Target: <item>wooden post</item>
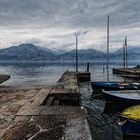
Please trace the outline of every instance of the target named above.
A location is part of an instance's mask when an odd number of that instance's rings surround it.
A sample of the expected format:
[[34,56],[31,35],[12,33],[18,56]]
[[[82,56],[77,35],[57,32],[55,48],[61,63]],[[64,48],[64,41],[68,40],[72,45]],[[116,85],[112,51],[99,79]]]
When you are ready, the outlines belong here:
[[87,72],[89,72],[89,61],[87,64]]

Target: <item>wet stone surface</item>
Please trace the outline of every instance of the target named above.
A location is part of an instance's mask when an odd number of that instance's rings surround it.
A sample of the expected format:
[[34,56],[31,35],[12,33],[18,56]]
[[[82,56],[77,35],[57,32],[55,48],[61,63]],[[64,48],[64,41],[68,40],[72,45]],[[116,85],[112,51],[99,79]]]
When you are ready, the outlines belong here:
[[[0,116],[1,124],[5,127],[0,129],[0,140],[6,140],[65,140],[73,140],[77,139],[82,140],[91,140],[90,130],[86,118],[86,114],[85,109],[82,109],[79,104],[79,88],[75,72],[65,72],[62,76],[57,83],[57,86],[49,87],[45,87],[21,89],[16,88],[14,89],[7,89],[1,90],[0,97]],[[59,104],[42,105],[43,103],[52,92],[56,97],[56,101],[59,101]],[[73,101],[72,104],[67,101],[71,100],[76,98],[77,106],[73,106]],[[1,117],[4,116],[5,120]],[[61,97],[57,97],[61,95]]]
[[62,124],[62,126],[59,126],[53,129],[48,130],[44,131],[41,132],[36,135],[32,140],[63,140],[64,138],[65,128]]
[[4,135],[3,134],[2,140],[47,140],[61,140],[64,136],[66,124],[66,117],[62,115],[51,115],[47,116],[33,116],[29,121],[25,121],[23,120],[28,118],[22,118],[22,119],[18,117],[17,121],[12,124],[12,126],[8,129]]
[[2,138],[4,140],[26,140],[34,135],[38,132],[40,131],[40,129],[36,123],[31,121],[27,121],[29,122],[18,122],[14,124],[16,125],[14,125],[9,129],[8,129]]
[[52,115],[46,116],[40,115],[42,116],[35,116],[34,115],[33,120],[35,120],[35,121],[41,128],[42,129],[49,129],[61,126],[61,125],[65,126],[66,120],[66,116],[62,115]]
[[6,128],[7,127],[11,124],[14,119],[14,116],[2,116],[4,115],[0,116],[0,129]]
[[[26,97],[28,96],[27,93],[29,90],[29,89],[24,90],[11,88],[5,87],[4,88],[0,88],[0,137],[2,136],[4,131],[9,127],[14,120],[15,116],[15,115],[22,105],[23,105],[27,102]],[[37,90],[32,90],[33,93],[37,92],[35,91]]]

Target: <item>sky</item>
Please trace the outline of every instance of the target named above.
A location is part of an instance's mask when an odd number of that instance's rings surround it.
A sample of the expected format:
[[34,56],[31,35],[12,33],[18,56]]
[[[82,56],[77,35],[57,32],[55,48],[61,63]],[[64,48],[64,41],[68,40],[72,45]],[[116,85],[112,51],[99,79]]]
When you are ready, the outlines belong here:
[[78,34],[79,49],[86,49],[91,48],[103,51],[106,51],[106,37],[107,15],[111,16],[110,17],[110,50],[114,51],[121,47],[125,36],[129,37],[128,38],[128,46],[140,46],[140,8],[140,0],[77,0],[0,0],[0,48],[6,48],[14,45],[18,45],[22,43],[32,43],[39,46],[44,47],[51,49],[66,50],[70,50],[75,49],[75,33]]

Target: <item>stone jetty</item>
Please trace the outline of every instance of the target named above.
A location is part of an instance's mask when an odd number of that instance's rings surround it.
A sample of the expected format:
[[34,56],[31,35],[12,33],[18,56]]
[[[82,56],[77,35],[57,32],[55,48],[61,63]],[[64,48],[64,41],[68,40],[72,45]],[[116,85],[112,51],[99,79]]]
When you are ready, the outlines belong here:
[[92,140],[89,127],[86,117],[87,117],[87,113],[85,108],[81,107],[80,102],[80,97],[79,84],[78,86],[79,79],[83,81],[84,79],[89,80],[90,78],[90,73],[85,73],[65,72],[57,82],[55,85],[49,86],[41,86],[19,87],[0,87],[0,139],[3,140],[62,140]]

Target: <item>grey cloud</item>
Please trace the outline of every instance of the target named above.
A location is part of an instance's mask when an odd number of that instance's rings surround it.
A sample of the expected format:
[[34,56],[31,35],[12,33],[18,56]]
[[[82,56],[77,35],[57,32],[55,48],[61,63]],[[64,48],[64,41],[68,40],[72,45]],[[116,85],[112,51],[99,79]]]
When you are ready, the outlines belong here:
[[39,44],[43,42],[39,39],[37,38],[32,38],[30,39],[25,41],[25,43],[26,43]]
[[124,24],[124,21],[129,17],[127,22],[131,24],[132,20],[137,21],[134,17],[129,18],[131,16],[135,15],[137,18],[140,17],[139,13],[139,9],[140,3],[138,0],[129,0],[125,1],[119,0],[105,0],[107,1],[101,0],[76,0],[78,1],[72,0],[40,0],[42,1],[36,0],[1,0],[0,3],[0,24],[4,26],[5,25],[11,25],[22,26],[20,25],[29,26],[36,25],[36,24],[41,26],[67,26],[72,28],[75,27],[99,26],[105,24],[105,18],[107,14],[113,15],[112,16],[112,20],[116,23],[120,24]]
[[[74,43],[73,33],[77,31],[85,36],[92,36],[90,33],[93,33],[93,36],[97,36],[97,40],[102,33],[101,29],[106,29],[106,25],[107,15],[110,15],[111,23],[110,22],[111,29],[114,25],[119,33],[118,37],[122,39],[124,35],[129,34],[133,38],[139,35],[140,21],[140,9],[139,11],[140,4],[140,0],[124,0],[126,1],[118,0],[59,0],[0,0],[0,27],[1,31],[0,36],[6,43],[8,36],[9,31],[13,32],[13,36],[21,35],[20,36],[17,41],[15,36],[13,42],[23,41],[22,40],[26,41],[30,41],[36,43],[44,45],[45,44],[49,45],[53,47],[61,47],[66,46],[63,48],[73,47]],[[112,43],[118,43],[119,39],[118,40],[112,32],[112,40],[111,38]],[[47,32],[40,35],[40,37],[38,34],[44,31]],[[46,40],[44,39],[45,37],[41,39],[42,35],[46,36]],[[95,39],[95,44],[99,45],[99,40],[97,43]],[[134,34],[130,34],[131,31],[132,29]],[[59,30],[60,34],[58,32],[58,28],[63,30]],[[52,28],[52,33],[49,32]],[[91,37],[89,37],[89,38],[91,42]],[[3,36],[7,36],[4,38]]]
[[[42,40],[35,38],[31,38],[30,40],[26,40],[23,42],[22,43],[32,43],[38,46],[45,47],[51,49],[56,49],[56,48],[60,49],[69,50],[70,48],[72,49],[75,47],[73,47],[75,44],[75,42],[71,41],[73,42],[62,42],[58,43],[57,41],[48,41],[44,42],[46,41],[43,42]],[[21,43],[20,41],[19,44],[21,44]]]

